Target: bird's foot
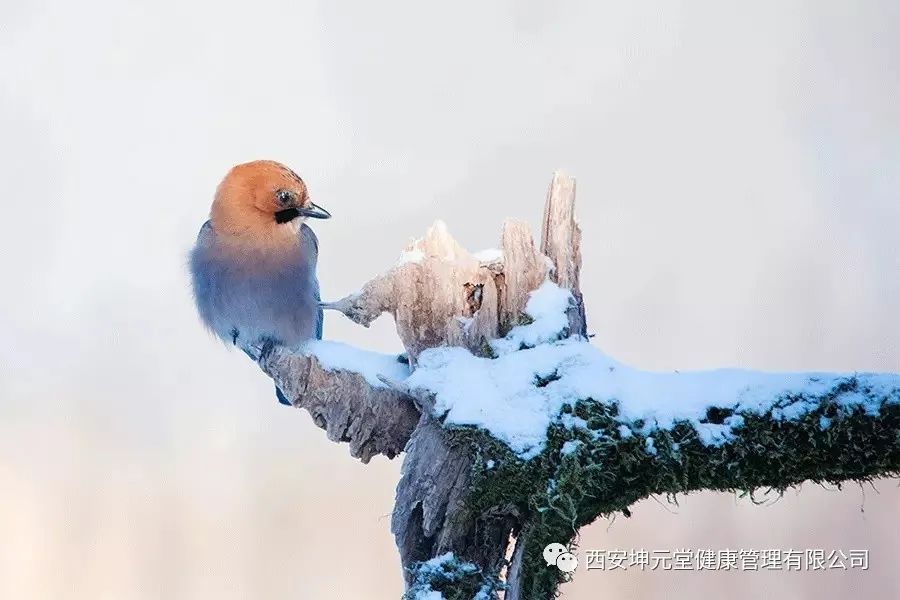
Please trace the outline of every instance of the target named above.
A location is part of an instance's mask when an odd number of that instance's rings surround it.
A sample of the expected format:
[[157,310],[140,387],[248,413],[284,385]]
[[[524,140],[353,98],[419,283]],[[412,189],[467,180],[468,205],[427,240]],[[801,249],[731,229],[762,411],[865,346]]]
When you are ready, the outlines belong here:
[[262,340],[262,343],[252,344],[241,348],[250,358],[262,366],[274,350],[277,345],[275,341],[270,339]]
[[[261,368],[265,369],[265,364],[268,359],[278,344],[274,340],[266,339],[260,344],[252,344],[241,348],[251,359],[258,363]],[[293,404],[276,384],[275,389],[277,399],[280,404],[288,406],[293,406]]]

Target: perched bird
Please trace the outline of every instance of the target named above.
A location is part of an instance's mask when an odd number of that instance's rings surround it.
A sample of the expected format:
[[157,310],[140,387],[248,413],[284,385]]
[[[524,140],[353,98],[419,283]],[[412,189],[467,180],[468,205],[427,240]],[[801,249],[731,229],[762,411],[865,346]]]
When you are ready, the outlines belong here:
[[[319,241],[305,222],[308,218],[325,219],[331,217],[328,212],[310,201],[306,185],[296,173],[278,162],[261,160],[238,165],[231,169],[217,188],[208,221],[202,226],[190,258],[193,292],[201,319],[210,330],[227,343],[239,346],[252,357],[279,345],[296,346],[309,339],[321,339],[323,319],[316,268]],[[290,404],[277,388],[279,402]]]

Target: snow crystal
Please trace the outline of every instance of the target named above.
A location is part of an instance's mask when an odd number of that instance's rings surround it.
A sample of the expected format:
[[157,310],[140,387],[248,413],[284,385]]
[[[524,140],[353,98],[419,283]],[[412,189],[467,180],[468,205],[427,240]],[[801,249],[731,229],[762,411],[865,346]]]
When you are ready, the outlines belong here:
[[821,416],[819,420],[819,425],[821,430],[826,430],[831,427],[832,421],[830,418],[824,416]]
[[655,441],[653,437],[647,437],[645,440],[645,448],[647,453],[651,455],[657,455],[657,450],[655,446]]
[[622,439],[626,439],[632,437],[633,434],[631,428],[623,424],[618,427],[618,433]]
[[485,462],[485,467],[488,471],[489,470],[493,469],[495,465],[495,461],[493,460],[489,460]]
[[382,375],[392,380],[398,381],[406,379],[409,375],[408,365],[402,363],[397,360],[397,355],[388,355],[365,350],[339,342],[323,340],[314,340],[307,343],[302,350],[306,356],[315,356],[322,368],[328,371],[341,370],[356,372],[363,376],[369,384],[375,387],[387,387],[377,376]]

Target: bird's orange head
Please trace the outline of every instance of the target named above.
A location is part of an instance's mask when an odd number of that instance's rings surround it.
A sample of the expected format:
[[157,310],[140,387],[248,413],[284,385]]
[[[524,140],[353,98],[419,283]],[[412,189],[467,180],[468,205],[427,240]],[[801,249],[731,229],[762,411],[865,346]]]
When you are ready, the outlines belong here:
[[328,212],[310,201],[306,185],[300,177],[290,169],[276,161],[260,160],[234,166],[218,186],[211,210],[211,218],[214,229],[219,234],[253,243],[297,243],[297,231],[301,223],[308,218],[325,219],[331,217]]

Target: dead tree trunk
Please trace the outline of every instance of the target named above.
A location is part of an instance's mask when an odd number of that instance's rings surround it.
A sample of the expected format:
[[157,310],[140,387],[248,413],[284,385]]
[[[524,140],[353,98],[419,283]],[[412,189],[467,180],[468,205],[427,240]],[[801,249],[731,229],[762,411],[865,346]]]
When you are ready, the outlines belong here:
[[[446,599],[495,598],[503,591],[507,600],[551,598],[568,575],[542,561],[541,550],[549,542],[569,543],[579,528],[601,515],[628,511],[629,505],[651,494],[674,494],[703,489],[752,491],[760,486],[780,490],[807,480],[837,482],[895,475],[900,471],[900,379],[889,376],[764,376],[751,373],[643,374],[591,353],[580,286],[581,232],[574,215],[575,181],[557,172],[551,184],[543,214],[540,243],[537,248],[526,224],[511,220],[503,225],[500,252],[474,256],[460,246],[440,222],[407,248],[399,264],[352,295],[327,306],[366,326],[385,311],[393,315],[413,373],[440,369],[424,362],[427,353],[446,346],[464,347],[486,369],[524,357],[531,346],[548,345],[561,356],[556,367],[528,382],[536,390],[551,389],[570,380],[584,388],[585,373],[601,386],[560,405],[547,426],[544,447],[526,458],[485,428],[449,424],[441,388],[410,384],[405,377],[367,377],[311,348],[300,353],[277,348],[260,359],[260,364],[296,406],[307,409],[332,440],[349,442],[351,454],[366,462],[377,453],[391,457],[406,451],[391,522],[411,598],[420,592],[441,592]],[[712,393],[700,410],[657,419],[629,412],[628,397],[646,394],[648,381],[681,397],[705,386],[721,391],[723,376],[741,378],[763,391],[751,403],[741,383],[731,399]],[[554,337],[528,339],[530,317],[524,314],[529,295],[547,279],[572,293],[561,328]],[[505,338],[507,357],[494,360],[498,338]]]

